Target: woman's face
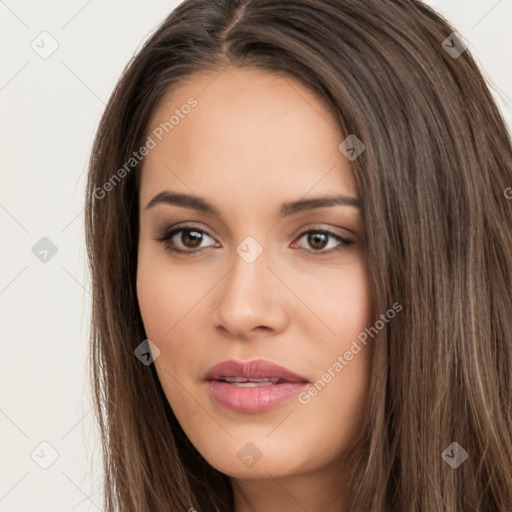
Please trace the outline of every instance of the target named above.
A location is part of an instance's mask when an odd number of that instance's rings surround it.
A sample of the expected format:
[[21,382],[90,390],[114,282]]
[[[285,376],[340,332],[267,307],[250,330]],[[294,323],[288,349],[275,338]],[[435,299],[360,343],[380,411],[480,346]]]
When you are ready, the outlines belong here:
[[[363,249],[363,228],[360,210],[353,200],[359,197],[350,163],[338,148],[344,138],[327,106],[299,82],[259,70],[227,68],[222,74],[197,74],[167,95],[151,120],[149,136],[153,139],[142,170],[140,197],[140,234],[137,283],[138,299],[147,337],[161,350],[154,363],[167,398],[184,431],[203,457],[219,471],[239,479],[279,477],[322,471],[335,467],[359,431],[371,367],[371,344],[354,351],[353,341],[368,325],[370,310]],[[326,198],[341,197],[339,201],[326,202]],[[213,368],[228,360],[234,364]]]

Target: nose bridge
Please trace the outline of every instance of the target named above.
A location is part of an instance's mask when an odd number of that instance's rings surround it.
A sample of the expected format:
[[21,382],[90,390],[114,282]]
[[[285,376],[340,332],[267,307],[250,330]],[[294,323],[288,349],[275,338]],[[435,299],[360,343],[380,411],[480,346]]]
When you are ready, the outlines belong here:
[[268,253],[264,250],[262,245],[252,237],[248,236],[235,249],[232,262],[232,268],[227,277],[225,288],[223,294],[228,300],[231,294],[236,297],[239,303],[244,299],[255,305],[255,300],[263,298],[267,276],[269,272],[267,268],[268,261]]
[[241,336],[248,335],[255,327],[265,327],[275,330],[281,329],[286,321],[283,307],[278,296],[278,291],[269,281],[273,276],[266,266],[270,264],[268,260],[269,254],[263,248],[261,244],[251,237],[246,237],[236,248],[233,256],[231,269],[223,281],[223,285],[220,290],[220,296],[215,309],[215,321],[233,333]]

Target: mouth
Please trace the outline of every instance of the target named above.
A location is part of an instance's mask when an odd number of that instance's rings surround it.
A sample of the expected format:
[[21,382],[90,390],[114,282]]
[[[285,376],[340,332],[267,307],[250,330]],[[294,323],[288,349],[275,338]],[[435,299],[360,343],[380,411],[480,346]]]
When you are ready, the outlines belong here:
[[230,360],[219,364],[211,368],[205,376],[211,396],[217,403],[233,411],[248,413],[255,413],[264,411],[277,406],[298,393],[309,383],[308,379],[272,362],[263,360],[242,361]]
[[271,385],[284,382],[309,382],[306,377],[299,375],[284,367],[266,360],[259,359],[250,361],[228,360],[214,366],[206,373],[205,380],[210,381],[212,380],[223,381],[236,385],[245,384],[247,387],[251,382],[255,385]]
[[268,386],[273,385],[284,382],[290,382],[281,379],[257,378],[248,379],[241,377],[225,377],[218,379],[213,379],[222,382],[226,382],[235,386],[240,387],[247,387]]

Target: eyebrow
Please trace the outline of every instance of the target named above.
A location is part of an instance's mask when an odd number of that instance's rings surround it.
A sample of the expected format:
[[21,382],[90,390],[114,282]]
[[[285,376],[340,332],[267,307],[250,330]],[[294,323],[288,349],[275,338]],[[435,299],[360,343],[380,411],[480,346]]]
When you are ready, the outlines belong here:
[[[354,207],[360,209],[361,207],[361,199],[342,195],[336,195],[334,196],[329,196],[305,199],[282,203],[280,210],[280,217],[286,217],[301,212],[325,207],[341,205]],[[221,217],[220,211],[215,206],[198,196],[180,193],[176,193],[165,190],[159,193],[152,198],[146,206],[146,210],[150,209],[159,204],[169,204],[193,209]]]

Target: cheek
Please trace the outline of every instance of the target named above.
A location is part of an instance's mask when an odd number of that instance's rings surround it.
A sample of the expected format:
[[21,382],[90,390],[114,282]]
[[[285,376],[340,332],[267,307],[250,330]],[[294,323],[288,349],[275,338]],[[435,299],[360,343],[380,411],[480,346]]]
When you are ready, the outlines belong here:
[[346,340],[358,334],[366,327],[370,319],[370,300],[366,273],[362,264],[352,266],[350,272],[345,273],[342,279],[337,280],[339,284],[335,287],[331,287],[325,294],[326,312],[326,316],[338,338],[342,340]]
[[[370,372],[373,345],[370,338],[361,342],[365,335],[365,330],[371,322],[371,304],[365,267],[361,264],[352,267],[350,272],[345,275],[339,282],[343,284],[332,290],[325,300],[326,305],[325,316],[335,335],[325,341],[323,354],[321,358],[323,373],[331,369],[331,373],[337,369],[339,377],[331,379],[334,383],[337,379],[337,383],[329,387],[352,389],[355,393],[364,392]],[[343,370],[338,364],[332,369],[336,362],[340,362],[339,356],[342,356]]]
[[[184,374],[189,378],[194,374],[194,360],[203,349],[201,345],[204,331],[203,325],[197,320],[201,299],[208,290],[185,272],[175,268],[169,269],[169,262],[157,262],[154,257],[151,265],[147,259],[139,268],[137,276],[137,291],[140,310],[146,335],[160,349],[160,355],[155,361],[155,366],[171,407],[179,407],[183,397],[182,389],[179,382],[183,382]],[[195,411],[189,410],[193,417]]]
[[[329,328],[330,333],[317,339],[316,347],[311,350],[309,361],[314,370],[316,380],[309,393],[303,394],[300,402],[311,415],[311,418],[325,418],[328,410],[329,423],[334,431],[341,428],[347,429],[345,440],[351,438],[355,435],[362,419],[362,406],[365,402],[370,380],[373,351],[372,339],[368,338],[364,344],[358,337],[363,338],[365,329],[369,327],[372,311],[366,271],[362,262],[349,266],[340,273],[336,280],[331,279],[325,283],[337,282],[336,286],[325,284],[311,289],[316,290],[311,298],[318,315]],[[328,427],[326,434],[331,433]],[[314,332],[311,325],[310,332]]]
[[194,407],[186,403],[187,393],[183,394],[182,383],[191,379],[195,381],[203,377],[197,361],[204,354],[210,354],[211,350],[206,333],[209,321],[212,317],[208,299],[212,289],[219,278],[210,269],[170,263],[167,253],[158,253],[154,251],[146,254],[142,251],[137,274],[137,291],[139,306],[146,335],[160,350],[160,355],[155,361],[155,366],[171,407],[179,408],[181,403],[194,417]]
[[159,340],[163,341],[171,337],[172,333],[179,327],[184,319],[193,312],[215,282],[211,275],[205,271],[197,270],[192,271],[181,265],[170,265],[168,255],[159,253],[146,256],[142,249],[139,258],[139,265],[137,273],[137,293],[139,305],[146,333],[149,339]]
[[165,333],[171,328],[175,321],[182,313],[179,301],[176,300],[178,287],[174,281],[169,279],[168,275],[163,274],[159,271],[158,266],[148,266],[142,269],[139,269],[137,277],[137,291],[139,306],[146,333],[149,339],[156,342],[165,336]]
[[338,268],[320,267],[313,273],[303,273],[292,276],[296,283],[301,283],[298,287],[301,291],[305,303],[315,315],[306,315],[305,319],[309,321],[309,329],[310,337],[314,326],[316,332],[313,339],[318,338],[319,332],[326,335],[321,337],[326,345],[341,348],[355,336],[365,329],[371,317],[371,307],[366,270],[362,258],[354,258]]

